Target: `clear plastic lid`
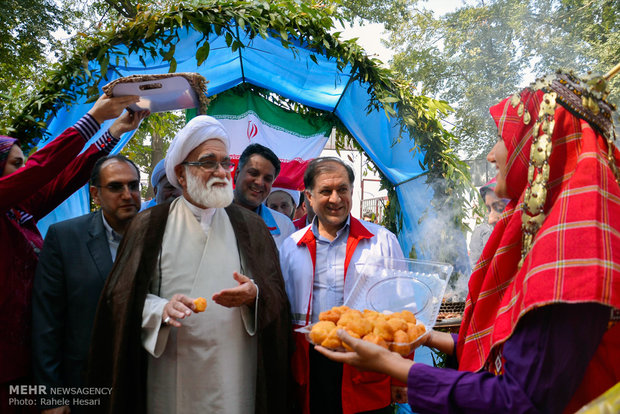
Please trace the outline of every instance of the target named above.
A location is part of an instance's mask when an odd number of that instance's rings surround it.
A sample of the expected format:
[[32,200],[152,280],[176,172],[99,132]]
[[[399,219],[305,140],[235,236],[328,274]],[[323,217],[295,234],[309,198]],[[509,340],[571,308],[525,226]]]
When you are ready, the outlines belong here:
[[451,274],[453,267],[446,263],[382,257],[370,257],[362,263],[356,264],[357,280],[344,304],[352,308],[360,310],[368,309],[380,312],[399,312],[403,310],[409,310],[425,325],[428,332],[435,324],[436,320],[447,285],[447,281]]

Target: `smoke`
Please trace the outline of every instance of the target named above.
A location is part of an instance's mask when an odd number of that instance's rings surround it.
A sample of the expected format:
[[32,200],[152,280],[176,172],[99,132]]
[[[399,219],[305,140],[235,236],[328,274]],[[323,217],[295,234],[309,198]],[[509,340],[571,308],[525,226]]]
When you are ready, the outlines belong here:
[[[413,188],[403,188],[405,209],[425,206],[417,212],[419,217],[410,255],[413,258],[448,263],[454,267],[453,273],[449,279],[445,297],[447,301],[463,302],[467,294],[467,286],[471,272],[467,248],[466,236],[462,226],[464,215],[462,210],[455,205],[449,197],[444,195],[449,193],[447,186],[448,182],[444,180],[435,180],[427,183],[413,183]],[[415,187],[420,190],[421,184],[425,186],[427,195],[429,185],[435,194],[432,198],[425,203],[420,199],[422,195],[421,191],[412,191]],[[407,205],[413,198],[415,198],[415,205]]]

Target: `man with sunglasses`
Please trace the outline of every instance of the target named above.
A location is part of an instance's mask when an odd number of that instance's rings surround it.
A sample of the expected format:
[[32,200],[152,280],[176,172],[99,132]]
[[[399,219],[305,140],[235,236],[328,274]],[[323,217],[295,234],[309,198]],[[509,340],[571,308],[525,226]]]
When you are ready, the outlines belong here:
[[484,222],[479,225],[473,230],[469,247],[469,256],[472,269],[475,266],[483,250],[485,245],[491,234],[495,225],[498,221],[507,203],[502,199],[498,198],[494,191],[495,185],[495,178],[488,183],[481,187],[479,191],[485,205],[488,216],[486,218]]
[[[91,330],[99,297],[107,276],[112,267],[120,241],[128,225],[140,209],[140,191],[139,170],[133,162],[121,155],[113,155],[99,159],[93,167],[90,180],[90,192],[94,203],[102,207],[95,212],[52,225],[47,233],[35,277],[33,292],[33,368],[37,382],[50,388],[59,387],[79,387],[83,385],[82,372],[85,367],[90,341]],[[63,403],[69,400],[57,399],[41,399],[43,412],[57,413],[68,412],[69,407]],[[71,406],[71,412],[82,412],[85,407]]]
[[[278,261],[277,249],[267,227],[259,216],[234,203],[231,176],[233,166],[229,154],[229,138],[221,123],[210,116],[201,115],[192,119],[174,138],[166,155],[165,168],[169,182],[182,191],[182,195],[173,201],[157,205],[140,213],[131,223],[119,249],[118,258],[103,291],[94,325],[88,370],[89,384],[96,387],[113,387],[112,396],[103,398],[96,412],[119,413],[189,413],[198,412],[235,414],[258,413],[289,413],[287,382],[289,378],[288,363],[292,346],[290,331],[290,310]],[[201,312],[194,301],[199,298],[207,298],[207,309]]]

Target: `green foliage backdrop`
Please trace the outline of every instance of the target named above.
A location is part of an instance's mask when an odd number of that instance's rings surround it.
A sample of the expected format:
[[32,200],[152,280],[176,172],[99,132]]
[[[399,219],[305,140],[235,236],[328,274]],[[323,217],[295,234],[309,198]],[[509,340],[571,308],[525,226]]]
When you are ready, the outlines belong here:
[[[370,86],[371,98],[367,110],[384,110],[388,116],[398,119],[401,129],[413,137],[411,152],[423,151],[425,166],[431,179],[448,179],[449,191],[443,192],[442,204],[465,205],[464,194],[470,190],[467,167],[452,151],[456,143],[454,136],[443,128],[441,121],[452,110],[446,102],[413,93],[415,89],[410,82],[399,80],[377,60],[368,58],[354,40],[341,41],[338,33],[330,34],[336,21],[341,19],[335,12],[336,6],[326,6],[290,1],[271,2],[219,1],[193,7],[178,3],[165,10],[138,8],[136,18],[113,21],[92,36],[82,38],[72,54],[62,61],[43,86],[26,104],[23,110],[4,130],[25,143],[33,145],[43,135],[46,115],[62,105],[70,105],[79,94],[87,94],[90,99],[95,99],[99,92],[97,86],[105,77],[110,66],[124,64],[124,58],[118,47],[121,43],[142,57],[157,56],[170,63],[170,71],[177,69],[174,57],[175,44],[184,27],[192,26],[206,36],[196,45],[199,64],[208,58],[209,50],[208,36],[213,33],[224,36],[227,44],[233,51],[244,46],[228,23],[233,21],[252,38],[272,36],[280,40],[282,46],[296,52],[296,42],[306,45],[318,55],[323,55],[333,60],[341,70],[349,65],[353,68],[352,81],[367,82]],[[87,63],[96,60],[101,70],[89,71]]]
[[[496,129],[488,113],[489,107],[539,77],[561,68],[582,73],[592,70],[604,73],[620,62],[620,0],[509,0],[463,1],[461,7],[440,17],[428,9],[437,2],[390,0],[379,2],[364,0],[343,0],[341,4],[347,15],[384,23],[389,37],[387,45],[396,51],[391,64],[394,70],[417,87],[421,94],[432,96],[450,103],[456,110],[450,121],[453,126],[451,130],[459,139],[459,150],[469,158],[484,156],[496,140]],[[620,105],[620,76],[611,82],[611,101]]]

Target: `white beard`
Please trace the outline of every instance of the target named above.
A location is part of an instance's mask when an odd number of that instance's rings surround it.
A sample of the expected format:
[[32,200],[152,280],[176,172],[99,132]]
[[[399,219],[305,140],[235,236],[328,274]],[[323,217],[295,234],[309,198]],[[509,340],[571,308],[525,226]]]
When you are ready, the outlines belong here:
[[[190,169],[186,166],[187,193],[195,202],[208,208],[224,208],[231,204],[233,200],[233,190],[231,180],[212,177],[206,182],[192,174]],[[214,186],[214,184],[218,184],[223,182],[227,186]]]

